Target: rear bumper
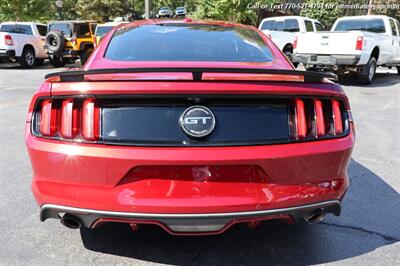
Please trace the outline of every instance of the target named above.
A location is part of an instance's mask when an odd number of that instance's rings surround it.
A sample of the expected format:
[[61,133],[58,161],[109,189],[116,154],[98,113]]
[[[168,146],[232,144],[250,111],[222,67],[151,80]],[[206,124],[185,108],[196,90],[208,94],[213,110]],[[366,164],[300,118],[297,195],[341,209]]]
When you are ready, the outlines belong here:
[[42,206],[40,214],[40,220],[44,221],[49,218],[60,219],[60,213],[66,213],[75,217],[87,228],[94,228],[105,222],[115,222],[139,224],[156,224],[160,226],[170,233],[178,235],[183,234],[218,234],[223,232],[236,223],[250,222],[273,219],[284,219],[289,218],[297,222],[304,220],[307,215],[316,210],[320,210],[325,213],[331,213],[337,216],[340,215],[341,209],[340,201],[336,200],[322,202],[307,205],[276,209],[243,212],[221,213],[183,214],[159,214],[105,211],[77,208],[48,204]]
[[4,58],[13,59],[13,61],[16,57],[16,55],[15,50],[6,50],[0,49],[0,58]]
[[336,66],[343,65],[348,66],[352,66],[357,65],[360,60],[360,55],[327,55],[305,54],[294,54],[293,59],[294,62],[306,64],[311,65]]
[[[128,147],[94,144],[80,144],[42,139],[31,135],[28,123],[26,134],[26,142],[33,169],[32,190],[38,203],[42,208],[42,220],[49,218],[57,218],[59,208],[77,208],[72,210],[89,214],[86,225],[92,228],[94,220],[119,218],[139,219],[143,222],[155,219],[154,223],[163,224],[167,223],[156,214],[170,215],[172,220],[178,217],[211,217],[215,214],[225,219],[220,225],[225,225],[242,218],[242,212],[245,218],[251,218],[265,216],[269,219],[275,215],[286,214],[297,219],[302,215],[288,211],[295,206],[307,206],[311,204],[335,201],[341,201],[348,186],[347,169],[354,143],[353,132],[342,138],[309,142],[260,146],[224,147]],[[222,217],[227,213],[235,213],[227,217]],[[340,211],[329,211],[338,215]],[[223,230],[217,227],[216,231]]]
[[78,50],[65,50],[59,53],[55,53],[51,52],[48,50],[46,50],[46,52],[49,56],[53,56],[53,55],[57,56],[68,57],[79,57],[80,53],[80,51]]

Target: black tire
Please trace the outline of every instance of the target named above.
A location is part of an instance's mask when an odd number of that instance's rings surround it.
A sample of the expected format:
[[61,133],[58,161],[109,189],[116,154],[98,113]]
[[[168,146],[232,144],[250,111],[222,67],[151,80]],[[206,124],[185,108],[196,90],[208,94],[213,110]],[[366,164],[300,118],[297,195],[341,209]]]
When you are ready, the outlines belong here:
[[65,45],[65,40],[64,36],[61,32],[57,32],[51,31],[46,34],[46,44],[49,51],[56,54],[61,52],[64,51]]
[[395,67],[397,68],[398,75],[400,75],[400,66]]
[[33,49],[29,47],[25,47],[23,51],[21,57],[19,60],[20,65],[24,68],[30,68],[34,66],[35,66],[36,62],[35,53]]
[[86,48],[86,49],[80,52],[80,61],[82,66],[84,65],[93,51],[93,48]]
[[41,58],[36,58],[36,65],[39,66],[43,64],[45,59]]
[[65,59],[63,57],[59,56],[50,56],[49,59],[49,61],[53,67],[64,67],[66,63]]
[[285,56],[286,56],[291,63],[292,63],[295,68],[297,68],[298,64],[298,63],[293,62],[293,56],[291,51],[284,51]]
[[361,84],[366,85],[367,85],[371,84],[375,75],[377,65],[375,57],[371,57],[366,65],[362,67],[361,71],[358,74],[359,79]]

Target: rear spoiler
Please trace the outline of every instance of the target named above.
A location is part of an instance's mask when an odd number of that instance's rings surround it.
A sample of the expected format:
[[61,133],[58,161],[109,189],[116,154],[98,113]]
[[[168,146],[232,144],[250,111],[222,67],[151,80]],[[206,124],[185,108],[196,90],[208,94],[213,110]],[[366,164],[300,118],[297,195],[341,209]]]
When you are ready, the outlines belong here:
[[[325,79],[336,81],[338,78],[336,74],[328,72],[319,72],[275,69],[255,68],[215,68],[211,67],[203,68],[196,68],[178,67],[174,68],[166,67],[160,68],[123,68],[101,69],[81,70],[77,70],[58,72],[47,74],[44,78],[60,82],[74,82],[91,81],[85,78],[85,75],[98,75],[117,74],[140,73],[192,73],[193,79],[195,81],[203,81],[203,73],[246,74],[258,74],[272,76],[276,75],[277,77],[272,81],[285,81],[285,79],[280,76],[297,77],[302,77],[302,80],[289,80],[292,81],[314,83],[323,83]],[[96,78],[95,81],[102,81],[101,76]],[[240,78],[232,78],[232,80],[240,80]],[[224,78],[224,82],[230,79]],[[256,79],[256,81],[263,81],[259,79]],[[250,79],[246,79],[247,82]]]

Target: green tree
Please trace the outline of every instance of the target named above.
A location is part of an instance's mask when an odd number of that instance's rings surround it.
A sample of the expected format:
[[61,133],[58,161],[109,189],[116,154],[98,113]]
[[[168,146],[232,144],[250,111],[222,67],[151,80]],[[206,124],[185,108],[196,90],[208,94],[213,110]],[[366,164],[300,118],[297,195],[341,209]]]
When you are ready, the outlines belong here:
[[[332,26],[336,19],[342,15],[343,10],[340,10],[337,6],[343,2],[342,0],[327,0],[329,1],[322,0],[324,1],[318,0],[307,0],[305,1],[306,5],[305,6],[306,8],[301,11],[301,16],[304,16],[316,19],[322,23],[325,27],[328,31],[329,30],[331,26]],[[330,8],[318,8],[318,4],[322,4],[332,4],[332,5],[336,4],[336,7]]]
[[107,21],[111,18],[127,15],[127,10],[129,6],[127,5],[127,1],[121,0],[78,0],[76,4],[76,10],[81,19],[91,19],[101,21]]
[[374,4],[378,6],[378,8],[380,4],[382,8],[372,10],[372,14],[377,15],[386,15],[395,18],[400,21],[400,9],[398,6],[400,5],[400,1],[398,0],[374,0],[373,3]]
[[55,2],[50,0],[0,0],[0,21],[40,21],[44,22],[52,18],[54,14],[52,12],[51,8],[48,8]]

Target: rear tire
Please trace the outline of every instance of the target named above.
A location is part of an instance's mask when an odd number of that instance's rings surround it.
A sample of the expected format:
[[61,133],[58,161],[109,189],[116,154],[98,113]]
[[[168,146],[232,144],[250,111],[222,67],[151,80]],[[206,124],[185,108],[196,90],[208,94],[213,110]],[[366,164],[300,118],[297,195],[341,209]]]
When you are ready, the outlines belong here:
[[93,48],[87,48],[80,53],[80,57],[81,65],[83,66],[86,62],[93,51]]
[[29,47],[25,48],[24,49],[20,59],[19,60],[20,65],[24,68],[30,68],[34,66],[35,66],[36,62],[35,53],[33,49]]
[[366,85],[367,85],[371,84],[375,75],[377,65],[376,63],[376,59],[373,57],[371,57],[367,64],[368,65],[363,66],[361,71],[358,73],[359,79],[361,84]]
[[64,58],[61,56],[50,56],[49,59],[50,62],[53,67],[64,67],[66,63]]
[[400,66],[395,67],[397,68],[398,75],[400,75]]
[[292,63],[295,68],[297,68],[298,64],[298,63],[293,62],[293,56],[291,51],[284,51],[285,56],[286,56],[291,63]]

